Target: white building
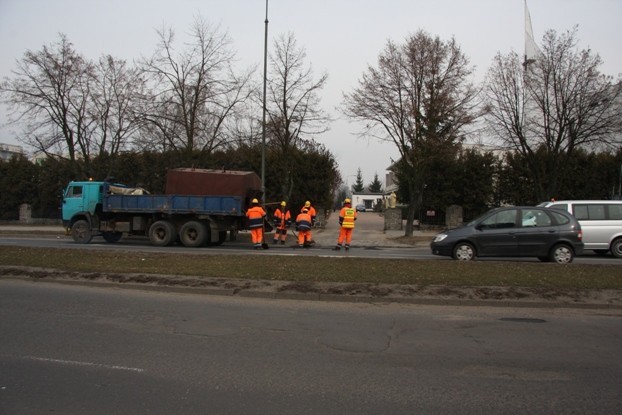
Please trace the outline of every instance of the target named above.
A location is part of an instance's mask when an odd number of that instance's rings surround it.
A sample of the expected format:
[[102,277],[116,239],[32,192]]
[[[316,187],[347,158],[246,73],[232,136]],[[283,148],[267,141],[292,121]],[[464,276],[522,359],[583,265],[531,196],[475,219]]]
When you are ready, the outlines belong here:
[[20,155],[25,155],[23,147],[15,145],[6,144],[4,143],[0,143],[0,159],[4,161],[9,161],[12,157]]

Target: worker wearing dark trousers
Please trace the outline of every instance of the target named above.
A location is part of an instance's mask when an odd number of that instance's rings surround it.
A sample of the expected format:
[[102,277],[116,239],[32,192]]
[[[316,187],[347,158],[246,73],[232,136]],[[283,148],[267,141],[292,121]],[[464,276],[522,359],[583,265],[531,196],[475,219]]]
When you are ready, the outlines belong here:
[[273,242],[275,245],[281,239],[281,244],[285,244],[287,236],[287,231],[291,225],[291,215],[290,211],[286,207],[286,202],[282,201],[279,208],[276,209],[274,213],[274,222],[275,232]]
[[344,200],[344,204],[340,212],[339,217],[340,231],[337,244],[333,250],[340,250],[343,243],[345,242],[345,250],[348,251],[350,247],[352,236],[353,231],[355,224],[357,214],[356,210],[351,207],[351,201],[348,197]]
[[248,219],[248,226],[251,232],[251,237],[254,249],[258,249],[262,248],[263,238],[264,238],[263,231],[264,231],[263,224],[264,219],[266,215],[265,211],[259,204],[258,199],[253,199],[251,203],[251,208],[247,209],[246,215]]

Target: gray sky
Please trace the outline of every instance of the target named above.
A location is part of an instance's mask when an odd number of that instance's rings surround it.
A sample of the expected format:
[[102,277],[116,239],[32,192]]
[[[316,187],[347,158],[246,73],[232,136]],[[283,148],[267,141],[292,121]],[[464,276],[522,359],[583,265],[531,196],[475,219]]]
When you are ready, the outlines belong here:
[[[377,57],[389,39],[400,42],[420,28],[447,41],[453,35],[476,69],[475,82],[481,81],[495,54],[515,51],[522,55],[524,48],[524,0],[269,0],[269,45],[277,35],[293,32],[299,45],[306,49],[308,60],[317,76],[325,70],[329,77],[326,88],[322,91],[323,107],[336,119],[329,132],[318,138],[336,157],[344,180],[351,184],[359,166],[367,185],[376,172],[383,181],[386,168],[398,154],[393,145],[359,138],[355,135],[361,129],[341,117],[336,108],[342,103],[342,93],[353,90],[368,65],[375,65]],[[255,65],[261,70],[263,59],[265,0],[0,0],[0,77],[6,77],[26,50],[38,50],[58,39],[58,33],[65,33],[79,52],[93,60],[106,53],[129,61],[153,54],[157,41],[156,29],[165,25],[173,27],[180,36],[188,31],[195,16],[199,15],[229,33],[242,68]],[[622,31],[619,27],[622,16],[622,0],[528,0],[535,40],[539,43],[546,29],[556,29],[560,34],[578,25],[579,46],[597,52],[604,61],[602,72],[615,76],[622,72]],[[0,124],[0,142],[21,145],[13,139],[12,129]],[[6,109],[0,106],[0,123],[6,123]]]

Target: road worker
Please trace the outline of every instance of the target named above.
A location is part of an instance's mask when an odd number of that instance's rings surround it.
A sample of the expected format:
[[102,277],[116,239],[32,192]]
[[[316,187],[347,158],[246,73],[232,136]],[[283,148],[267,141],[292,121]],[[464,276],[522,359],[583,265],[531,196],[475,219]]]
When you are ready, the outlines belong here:
[[290,211],[286,207],[286,202],[282,201],[275,211],[273,220],[275,231],[273,242],[275,245],[280,240],[282,245],[284,245],[287,237],[287,231],[291,225],[291,215]]
[[308,212],[311,217],[311,221],[312,227],[315,223],[316,215],[316,211],[314,207],[312,206],[310,201],[307,200],[301,210],[306,208]]
[[261,249],[264,241],[264,226],[263,222],[266,216],[266,213],[263,208],[259,205],[259,202],[256,198],[251,200],[251,207],[247,210],[246,215],[248,219],[248,226],[251,232],[251,237],[254,249]]
[[[304,205],[301,209],[301,212],[303,209],[307,209],[309,216],[310,214],[311,220],[311,227],[314,227],[315,225],[316,216],[316,212],[315,208],[311,205],[311,202],[307,200]],[[307,244],[312,246],[315,242],[311,239],[311,235],[309,233],[309,239],[307,240]]]
[[310,242],[312,237],[311,232],[312,225],[311,222],[311,217],[307,209],[303,208],[301,212],[297,215],[296,220],[296,229],[298,233],[298,245],[300,248],[312,246]]
[[350,247],[352,236],[353,230],[355,226],[355,222],[357,218],[357,213],[355,209],[351,207],[351,201],[348,197],[344,201],[342,209],[340,210],[339,217],[340,231],[337,244],[333,250],[340,250],[344,243],[345,250],[348,251]]

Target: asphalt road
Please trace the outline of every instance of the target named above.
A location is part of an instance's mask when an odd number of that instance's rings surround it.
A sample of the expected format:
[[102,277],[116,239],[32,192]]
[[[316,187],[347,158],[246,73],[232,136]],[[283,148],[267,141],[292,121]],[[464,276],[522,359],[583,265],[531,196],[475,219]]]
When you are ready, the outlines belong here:
[[[0,246],[23,246],[47,248],[90,249],[153,252],[177,252],[189,254],[208,255],[216,254],[247,255],[317,256],[328,257],[380,258],[385,259],[417,259],[453,261],[450,257],[441,257],[432,254],[429,247],[424,243],[418,246],[390,245],[354,245],[347,253],[343,250],[336,252],[332,250],[333,245],[319,243],[316,247],[308,249],[301,249],[291,246],[273,245],[269,243],[268,250],[253,250],[251,245],[242,242],[228,243],[215,247],[189,248],[177,245],[168,247],[157,247],[150,245],[148,239],[141,237],[134,237],[122,239],[119,243],[109,244],[99,237],[94,238],[90,244],[76,244],[70,237],[62,236],[49,237],[33,235],[9,236],[0,236]],[[580,257],[576,257],[573,263],[578,264],[597,264],[622,265],[622,261],[610,255],[601,256],[588,252]],[[540,263],[538,258],[478,258],[478,261],[511,261]]]
[[242,299],[69,286],[0,279],[0,414],[9,414],[233,414],[380,414],[429,413],[458,414],[502,413],[559,414],[622,414],[622,338],[620,312],[560,311],[548,310],[323,303]]
[[[106,242],[100,237],[94,237],[91,244],[75,244],[70,236],[66,236],[61,226],[48,226],[0,225],[0,245],[13,246],[54,247],[85,249],[127,250],[157,252],[180,252],[207,255],[213,254],[278,255],[314,256],[397,259],[430,259],[450,261],[450,257],[443,257],[432,255],[429,244],[435,234],[435,231],[415,231],[414,235],[423,240],[415,246],[405,245],[395,239],[403,235],[403,230],[393,230],[385,231],[384,217],[374,212],[359,212],[353,238],[352,247],[347,253],[343,250],[336,252],[331,249],[335,246],[339,230],[337,214],[333,213],[324,223],[323,228],[313,230],[313,238],[316,242],[316,246],[310,249],[298,249],[292,230],[289,234],[287,242],[284,246],[271,244],[273,235],[267,233],[268,250],[253,251],[248,232],[241,232],[237,241],[228,241],[217,247],[187,248],[180,245],[165,247],[152,247],[147,238],[135,236],[123,238],[119,243],[111,244]],[[622,261],[610,255],[600,256],[587,250],[584,256],[574,258],[576,264],[599,264],[622,265]],[[539,263],[538,258],[478,258],[478,261],[493,261],[504,260]]]

